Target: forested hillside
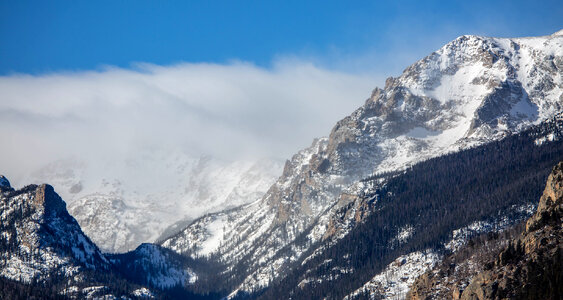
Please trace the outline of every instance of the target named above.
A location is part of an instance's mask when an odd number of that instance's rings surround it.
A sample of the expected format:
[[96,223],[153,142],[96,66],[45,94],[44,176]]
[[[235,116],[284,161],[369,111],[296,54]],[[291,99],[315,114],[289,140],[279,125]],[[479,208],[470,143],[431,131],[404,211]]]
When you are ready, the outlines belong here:
[[[417,164],[401,174],[388,179],[387,183],[374,193],[366,196],[366,200],[378,199],[371,206],[373,213],[343,239],[323,253],[295,268],[285,279],[273,285],[257,297],[263,299],[291,298],[298,299],[342,298],[361,286],[396,258],[415,251],[430,249],[445,254],[444,244],[452,239],[452,231],[466,226],[476,221],[488,221],[492,224],[503,224],[498,220],[515,223],[529,216],[529,210],[524,209],[527,205],[536,204],[552,166],[563,157],[563,143],[560,139],[562,121],[557,118],[519,134],[475,148],[436,158]],[[403,228],[412,228],[412,234],[404,244],[396,241],[397,234]],[[311,278],[319,280],[305,280]]]

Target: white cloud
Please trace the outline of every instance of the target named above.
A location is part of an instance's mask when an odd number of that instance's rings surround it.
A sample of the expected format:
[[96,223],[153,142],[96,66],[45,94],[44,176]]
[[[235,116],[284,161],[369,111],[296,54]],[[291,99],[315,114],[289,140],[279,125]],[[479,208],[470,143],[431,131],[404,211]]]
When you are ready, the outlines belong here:
[[361,105],[381,78],[322,69],[306,62],[285,60],[276,63],[270,70],[241,61],[228,64],[181,64],[170,66],[142,64],[133,69],[108,68],[98,71],[57,73],[37,76],[19,75],[0,77],[0,132],[3,141],[0,150],[0,170],[9,176],[22,177],[43,165],[56,159],[72,156],[94,160],[100,157],[124,157],[143,148],[170,149],[179,150],[195,155],[210,155],[230,159],[237,159],[257,156],[286,158],[301,148],[308,146],[314,137],[327,136],[335,122]]

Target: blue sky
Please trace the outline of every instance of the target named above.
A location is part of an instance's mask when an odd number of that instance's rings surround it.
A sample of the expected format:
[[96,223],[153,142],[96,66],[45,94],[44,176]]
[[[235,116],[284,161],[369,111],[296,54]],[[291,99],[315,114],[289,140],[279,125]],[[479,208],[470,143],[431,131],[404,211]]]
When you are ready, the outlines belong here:
[[336,122],[362,105],[375,87],[383,85],[387,76],[398,76],[404,68],[460,35],[473,34],[502,37],[548,35],[563,28],[563,1],[210,1],[0,1],[0,135],[11,142],[0,147],[0,165],[14,183],[51,162],[70,157],[82,159],[95,165],[109,157],[118,161],[137,154],[142,149],[157,149],[165,153],[185,152],[192,156],[207,155],[232,160],[274,157],[283,160],[311,144],[313,138],[328,135]]
[[388,73],[394,75],[408,65],[461,34],[478,34],[492,36],[524,36],[549,34],[563,28],[563,1],[557,1],[11,1],[1,0],[0,5],[0,75],[19,73],[43,74],[54,72],[98,69],[106,65],[128,67],[137,62],[146,62],[161,65],[169,65],[181,62],[227,63],[234,60],[248,62],[268,68],[277,60],[297,59],[310,61],[323,67],[356,72]]

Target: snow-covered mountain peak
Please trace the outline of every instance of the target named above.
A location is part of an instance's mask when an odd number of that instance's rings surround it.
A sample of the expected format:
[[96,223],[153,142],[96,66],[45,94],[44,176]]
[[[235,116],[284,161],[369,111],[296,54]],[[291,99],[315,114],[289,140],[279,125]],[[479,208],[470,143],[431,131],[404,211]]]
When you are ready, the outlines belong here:
[[[331,236],[345,234],[329,230],[331,218],[337,209],[353,202],[367,188],[359,180],[375,173],[401,170],[416,162],[491,141],[522,130],[552,116],[563,108],[563,36],[551,36],[528,38],[494,38],[466,35],[452,41],[409,67],[399,77],[387,79],[384,89],[376,88],[365,104],[336,124],[328,137],[316,140],[312,146],[297,153],[286,164],[282,175],[258,203],[199,219],[177,235],[163,242],[163,246],[185,254],[198,254],[210,244],[216,245],[209,254],[217,254],[234,269],[240,262],[247,275],[238,289],[248,291],[264,285],[302,255],[314,243]],[[361,215],[352,212],[346,215],[361,219]],[[342,219],[342,223],[358,221],[355,219]],[[305,232],[309,232],[304,239],[297,238]]]
[[[336,126],[331,136],[339,145],[343,134],[351,141],[351,134],[363,144],[392,145],[394,140],[407,140],[407,145],[423,151],[432,144],[444,150],[481,142],[488,139],[500,137],[545,119],[561,109],[563,85],[563,36],[553,36],[526,38],[492,38],[466,35],[456,39],[407,68],[401,76],[387,79],[385,89],[376,89],[366,104]],[[366,171],[372,171],[376,164],[381,169],[394,169],[398,165],[387,159],[388,163],[372,163]],[[395,157],[394,162],[407,160],[403,154]],[[398,147],[394,153],[402,153]]]

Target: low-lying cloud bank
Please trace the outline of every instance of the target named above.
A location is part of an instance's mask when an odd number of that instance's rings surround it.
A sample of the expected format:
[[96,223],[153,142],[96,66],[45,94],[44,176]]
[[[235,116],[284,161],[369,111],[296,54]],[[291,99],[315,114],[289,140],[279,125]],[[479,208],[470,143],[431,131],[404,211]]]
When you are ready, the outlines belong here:
[[347,73],[319,68],[309,63],[295,62],[276,63],[270,70],[241,61],[228,64],[181,64],[170,66],[142,64],[133,69],[107,68],[101,71],[68,72],[36,76],[18,75],[0,77],[0,133],[3,142],[0,148],[0,171],[17,180],[47,163],[67,157],[78,157],[94,162],[98,159],[121,159],[145,149],[182,151],[194,156],[209,155],[230,160],[264,157],[288,158],[291,154],[308,145],[314,137],[326,136],[336,121],[348,114],[363,103],[377,83],[374,77]]

